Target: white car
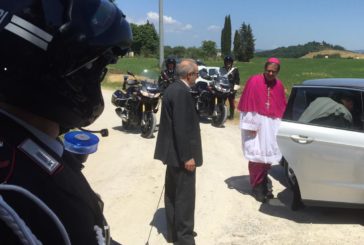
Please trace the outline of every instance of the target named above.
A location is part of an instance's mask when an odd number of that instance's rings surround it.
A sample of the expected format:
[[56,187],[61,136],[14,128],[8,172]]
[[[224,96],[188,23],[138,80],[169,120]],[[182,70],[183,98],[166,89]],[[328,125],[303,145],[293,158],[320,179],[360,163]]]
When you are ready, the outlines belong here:
[[[278,144],[283,155],[283,161],[288,181],[294,192],[293,209],[303,205],[351,207],[364,207],[364,114],[363,110],[364,100],[364,79],[331,79],[308,80],[299,85],[293,87],[282,122],[279,129],[277,137]],[[351,101],[351,106],[346,106],[345,97]]]

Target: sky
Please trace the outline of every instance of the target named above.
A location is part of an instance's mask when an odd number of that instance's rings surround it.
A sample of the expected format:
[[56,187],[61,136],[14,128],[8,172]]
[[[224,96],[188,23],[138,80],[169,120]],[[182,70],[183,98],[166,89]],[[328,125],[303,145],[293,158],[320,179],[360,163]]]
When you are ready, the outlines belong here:
[[[256,50],[266,50],[302,44],[312,41],[325,42],[335,45],[340,45],[349,50],[364,50],[364,0],[277,0],[273,1],[263,0],[163,0],[164,4],[163,14],[164,18],[164,44],[171,46],[200,47],[203,40],[211,40],[216,42],[216,47],[220,48],[221,31],[224,24],[225,16],[230,15],[232,27],[232,41],[235,31],[239,29],[244,22],[252,27]],[[148,20],[155,25],[159,33],[159,0],[117,0],[116,3],[126,16],[129,22],[137,24],[144,24]]]

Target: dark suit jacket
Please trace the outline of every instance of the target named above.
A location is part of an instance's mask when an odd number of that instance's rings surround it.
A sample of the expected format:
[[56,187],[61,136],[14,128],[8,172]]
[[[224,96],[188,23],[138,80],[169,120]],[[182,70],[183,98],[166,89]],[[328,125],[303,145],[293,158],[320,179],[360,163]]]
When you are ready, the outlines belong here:
[[176,167],[184,166],[184,162],[192,158],[195,160],[196,166],[201,166],[203,161],[201,140],[199,122],[199,117],[195,108],[195,104],[190,92],[190,88],[185,85],[182,81],[178,80],[168,87],[163,95],[160,122],[154,158],[160,160],[165,164]]

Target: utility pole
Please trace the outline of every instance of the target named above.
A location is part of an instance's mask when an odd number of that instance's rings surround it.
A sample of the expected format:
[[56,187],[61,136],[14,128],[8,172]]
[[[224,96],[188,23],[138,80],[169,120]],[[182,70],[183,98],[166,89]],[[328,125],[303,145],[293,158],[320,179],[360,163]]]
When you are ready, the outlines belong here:
[[159,37],[160,41],[159,56],[159,63],[160,69],[162,69],[164,58],[164,36],[163,19],[163,0],[159,0]]

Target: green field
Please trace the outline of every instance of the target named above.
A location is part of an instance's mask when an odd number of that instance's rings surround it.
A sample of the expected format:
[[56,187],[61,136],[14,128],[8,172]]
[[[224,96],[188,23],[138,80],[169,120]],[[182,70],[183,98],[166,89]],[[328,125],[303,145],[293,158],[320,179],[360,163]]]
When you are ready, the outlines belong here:
[[[281,70],[279,74],[279,77],[282,81],[289,92],[293,84],[298,84],[307,79],[324,78],[337,77],[360,78],[364,78],[364,60],[348,59],[295,59],[281,58]],[[158,72],[159,70],[158,66],[159,60],[152,58],[123,58],[118,61],[118,63],[109,67],[110,73],[126,73],[126,71],[131,71],[136,74],[140,73],[143,69],[151,69]],[[250,75],[263,72],[263,68],[266,58],[255,58],[248,63],[236,62],[233,64],[238,67],[240,74],[242,86]],[[210,66],[221,66],[223,62],[221,61],[206,61],[205,63]],[[106,81],[106,86],[110,86],[110,82]]]

